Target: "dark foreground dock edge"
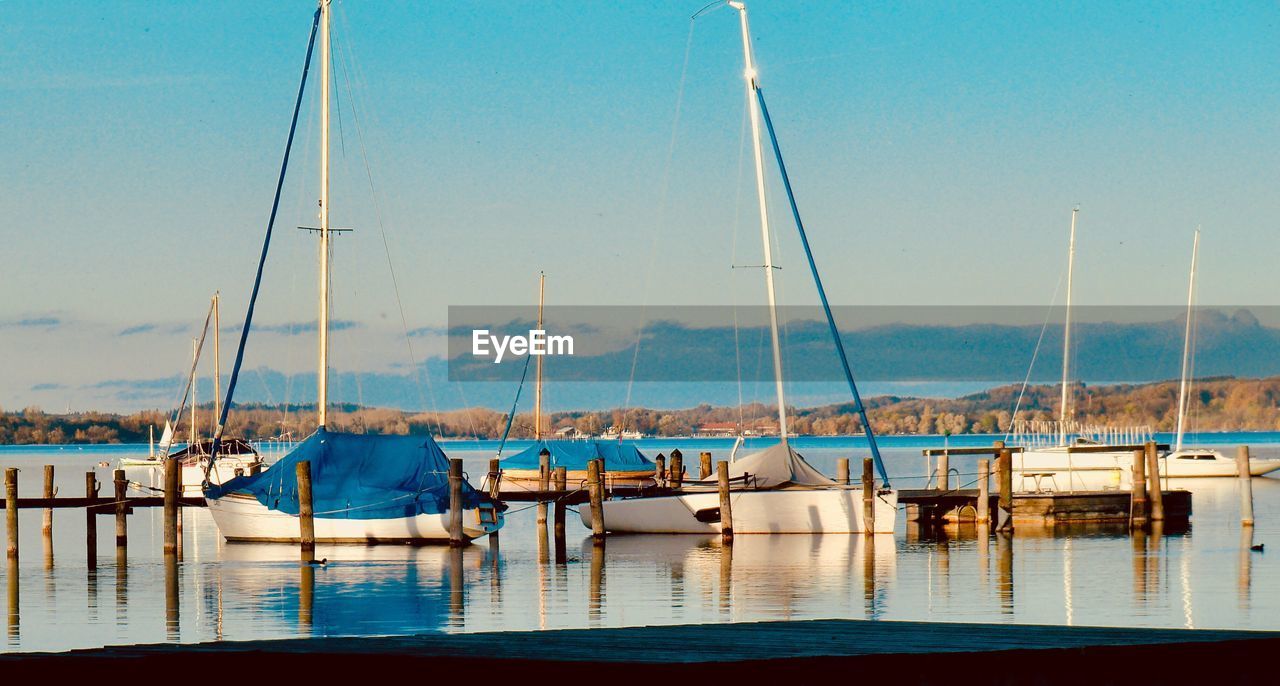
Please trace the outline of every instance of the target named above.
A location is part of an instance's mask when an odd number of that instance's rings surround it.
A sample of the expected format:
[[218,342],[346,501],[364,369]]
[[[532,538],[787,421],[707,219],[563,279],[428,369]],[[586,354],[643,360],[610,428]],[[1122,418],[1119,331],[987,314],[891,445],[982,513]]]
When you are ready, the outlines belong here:
[[25,673],[45,679],[63,674],[168,675],[182,682],[225,682],[229,675],[260,667],[258,674],[321,683],[351,683],[352,676],[381,681],[404,678],[437,680],[443,676],[500,681],[525,680],[613,684],[670,682],[724,683],[724,679],[781,677],[851,683],[873,676],[890,679],[896,684],[1125,684],[1129,686],[1169,684],[1280,684],[1280,632],[1121,628],[845,620],[798,621],[350,638],[342,637],[125,646],[57,653],[0,653],[0,672],[8,682]]

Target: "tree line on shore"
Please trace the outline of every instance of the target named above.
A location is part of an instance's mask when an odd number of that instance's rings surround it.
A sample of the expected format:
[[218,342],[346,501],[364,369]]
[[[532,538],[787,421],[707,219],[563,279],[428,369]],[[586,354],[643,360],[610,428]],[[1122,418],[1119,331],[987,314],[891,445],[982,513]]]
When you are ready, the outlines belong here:
[[[881,396],[866,401],[873,430],[883,435],[993,433],[1007,431],[1014,420],[1057,420],[1062,394],[1058,385],[1013,386],[1004,386],[954,399]],[[776,429],[776,407],[757,403],[736,407],[701,406],[669,410],[643,408],[550,412],[543,425],[552,431],[572,427],[582,434],[599,435],[612,427],[658,436],[694,435],[709,425],[767,433]],[[169,416],[161,410],[146,410],[129,414],[94,412],[51,414],[30,406],[20,411],[0,411],[0,444],[145,443],[160,432]],[[1196,381],[1188,400],[1189,428],[1200,431],[1247,430],[1280,430],[1280,377],[1245,379],[1223,377]],[[508,415],[485,407],[432,413],[339,404],[329,409],[330,429],[372,434],[431,434],[439,437],[492,439],[501,437],[508,424]],[[1177,381],[1151,383],[1098,386],[1072,385],[1070,399],[1073,417],[1083,424],[1123,427],[1144,425],[1161,432],[1176,428],[1179,390]],[[314,405],[275,405],[247,404],[235,406],[230,412],[228,434],[254,441],[285,437],[297,440],[314,430]],[[852,402],[805,408],[789,408],[789,430],[798,435],[841,435],[861,433],[861,425]],[[511,438],[532,438],[534,421],[530,413],[518,413],[511,423]],[[208,437],[212,428],[212,406],[198,407],[197,418],[201,434]],[[179,442],[189,434],[189,420],[185,417],[177,424]]]

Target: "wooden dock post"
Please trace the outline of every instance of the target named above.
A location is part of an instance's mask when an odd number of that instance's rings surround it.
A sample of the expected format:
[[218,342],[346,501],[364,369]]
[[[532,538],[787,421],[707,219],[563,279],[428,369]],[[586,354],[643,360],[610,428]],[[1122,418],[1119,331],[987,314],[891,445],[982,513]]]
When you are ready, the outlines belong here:
[[667,478],[665,462],[665,456],[659,452],[655,459],[655,481],[657,486],[662,487],[666,482]]
[[[462,500],[463,470],[463,464],[461,458],[450,458],[448,477],[449,485],[449,506],[448,527],[451,547],[460,547],[466,542],[463,533],[463,504]],[[546,530],[542,527],[540,534]]]
[[177,555],[177,521],[178,499],[180,495],[178,491],[181,468],[179,461],[173,458],[166,458],[164,465],[164,494],[163,535],[163,554],[168,555]]
[[681,488],[683,477],[683,470],[682,453],[677,449],[671,452],[670,459],[670,483],[672,488],[677,489]]
[[733,535],[732,502],[727,461],[722,460],[717,463],[716,468],[719,495],[720,511],[720,518],[722,541],[727,544],[733,544]]
[[1146,463],[1144,450],[1135,450],[1132,455],[1133,463],[1131,470],[1132,476],[1130,518],[1130,528],[1134,530],[1144,529],[1148,523],[1148,508],[1146,488]]
[[116,544],[118,551],[127,547],[127,505],[126,501],[128,484],[124,470],[118,469],[113,472],[114,493],[115,535]]
[[979,527],[990,526],[990,513],[989,509],[990,501],[989,489],[990,473],[990,460],[982,457],[978,462],[978,473],[977,477],[978,497],[976,505],[976,521]]
[[[501,471],[500,458],[494,457],[489,460],[488,481],[489,495],[492,500],[496,501],[500,500]],[[489,534],[490,549],[495,549],[499,544],[498,539],[500,531],[496,529]]]
[[1001,447],[997,459],[999,491],[998,496],[998,508],[996,530],[1011,530],[1013,526],[1012,516],[1013,508],[1012,461],[1012,454],[1009,449]]
[[1254,523],[1254,516],[1252,492],[1252,479],[1250,465],[1250,452],[1248,446],[1242,445],[1237,448],[1236,460],[1240,484],[1241,506],[1241,525],[1247,527],[1252,527]]
[[949,491],[949,457],[948,453],[944,451],[937,459],[937,473],[936,482],[938,490],[945,491]]
[[7,541],[7,556],[9,560],[17,560],[19,556],[18,505],[18,470],[14,468],[6,468],[5,475],[6,519]]
[[314,512],[311,465],[309,460],[301,460],[295,466],[295,473],[297,481],[299,505],[300,555],[302,563],[308,563],[314,560],[315,550]]
[[97,537],[96,504],[98,492],[98,486],[95,472],[89,471],[85,476],[86,498],[90,501],[85,509],[86,519],[86,538],[87,566],[88,570],[96,570],[97,564]]
[[489,468],[487,478],[489,489],[489,494],[492,499],[496,500],[499,498],[500,490],[501,473],[500,458],[495,457],[489,459]]
[[712,453],[708,451],[702,451],[700,454],[699,477],[700,481],[706,479],[712,474]]
[[1157,444],[1153,441],[1147,441],[1144,447],[1148,479],[1149,501],[1149,521],[1164,521],[1164,515],[1162,481],[1159,466],[1159,459],[1157,451]]
[[850,473],[849,458],[838,458],[836,464],[836,483],[843,485],[848,485],[850,482]]
[[[539,491],[544,493],[550,489],[550,478],[551,474],[550,459],[550,453],[547,448],[543,448],[539,454]],[[547,524],[548,514],[548,506],[546,500],[540,497],[537,503],[536,513],[536,522],[539,527],[545,528]]]
[[[41,522],[40,533],[41,537],[45,542],[45,566],[46,570],[54,569],[54,508],[46,507],[45,511],[44,522]],[[45,498],[51,498],[58,493],[58,489],[54,488],[54,466],[45,464]]]
[[598,542],[603,542],[605,535],[603,512],[603,485],[601,475],[601,465],[599,460],[591,460],[588,464],[588,483],[593,539]]
[[873,462],[872,458],[864,458],[861,480],[864,533],[869,534],[875,534],[875,519],[874,500],[876,496],[874,483]]
[[[47,562],[51,562],[53,553],[52,544],[53,520],[53,508],[45,508],[43,512],[42,525],[42,534]],[[43,496],[48,499],[55,497],[56,491],[54,484],[54,477],[55,469],[53,465],[44,465],[43,470],[44,475]]]
[[557,494],[554,507],[554,540],[555,560],[557,564],[567,564],[566,532],[567,504],[567,468],[563,466],[557,466],[554,471],[553,487]]

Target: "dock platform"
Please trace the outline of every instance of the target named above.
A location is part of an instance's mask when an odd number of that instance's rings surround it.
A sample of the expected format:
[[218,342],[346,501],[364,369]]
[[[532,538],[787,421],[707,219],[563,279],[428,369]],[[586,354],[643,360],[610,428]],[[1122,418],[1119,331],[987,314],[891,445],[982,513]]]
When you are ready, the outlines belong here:
[[109,670],[117,674],[179,666],[194,673],[215,673],[233,664],[238,669],[260,665],[293,677],[336,673],[328,670],[359,665],[426,670],[436,678],[444,674],[483,676],[485,680],[547,678],[562,682],[654,683],[653,679],[666,677],[722,679],[733,676],[784,676],[790,679],[848,674],[893,676],[895,683],[1029,683],[1046,684],[1125,683],[1190,683],[1196,664],[1213,664],[1215,684],[1248,683],[1271,672],[1270,658],[1280,647],[1280,632],[851,620],[806,620],[711,624],[355,638],[348,637],[126,646],[52,654],[0,654],[0,667],[8,676],[24,672],[43,676],[76,670]]

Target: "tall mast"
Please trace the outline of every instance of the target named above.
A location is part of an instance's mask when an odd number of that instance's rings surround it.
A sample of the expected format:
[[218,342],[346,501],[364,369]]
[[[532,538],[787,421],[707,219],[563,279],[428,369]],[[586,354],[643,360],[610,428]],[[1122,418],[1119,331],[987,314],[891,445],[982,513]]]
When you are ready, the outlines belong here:
[[1072,285],[1075,247],[1076,221],[1079,208],[1072,209],[1068,257],[1068,262],[1063,354],[1061,405],[1060,412],[1060,445],[1067,445],[1067,423],[1070,416],[1069,401],[1069,376],[1070,354]]
[[321,24],[321,156],[320,228],[319,310],[318,331],[319,335],[318,356],[318,427],[323,428],[326,424],[327,394],[329,308],[329,161],[330,49],[330,0],[320,0]]
[[1184,437],[1184,426],[1187,402],[1189,363],[1191,340],[1193,307],[1195,290],[1195,281],[1198,252],[1198,244],[1201,228],[1197,226],[1194,234],[1187,303],[1187,309],[1179,399],[1176,440],[1174,450],[1178,451],[1182,449]]
[[192,373],[190,381],[191,391],[190,432],[190,436],[189,445],[194,446],[197,440],[198,435],[197,428],[197,411],[196,407],[197,399],[197,381],[196,366],[199,356],[199,340],[193,337],[193,362]]
[[[543,358],[540,354],[536,359],[536,376],[535,385],[534,436],[535,440],[540,440],[542,436],[542,417],[541,413],[542,405]],[[540,271],[539,282],[539,297],[537,321],[537,329],[542,331],[545,287],[545,274]]]
[[739,11],[744,55],[746,90],[751,122],[756,182],[764,258],[764,267],[770,318],[772,348],[780,437],[784,445],[788,439],[779,333],[771,245],[771,237],[766,196],[761,131],[761,116],[756,94],[758,83],[750,41],[750,33],[746,8],[743,3],[732,0],[727,5]]
[[215,410],[213,420],[213,432],[216,433],[218,419],[221,415],[220,368],[220,293],[216,291],[213,297],[214,323],[214,386]]

